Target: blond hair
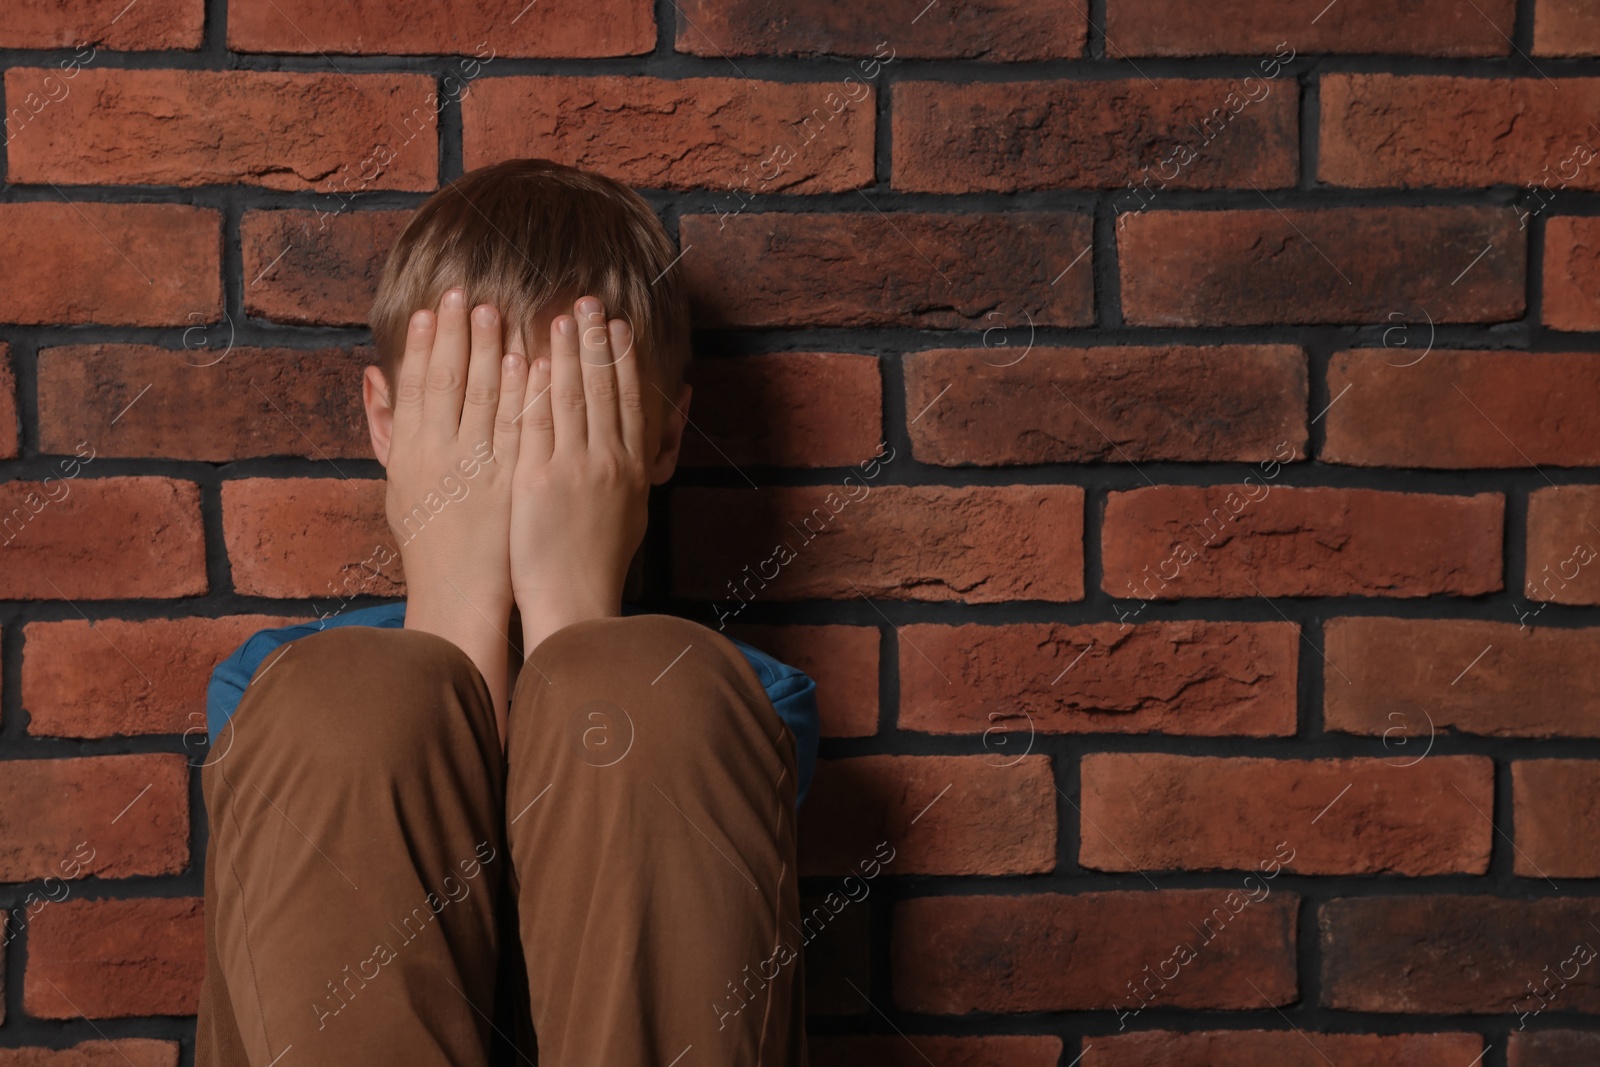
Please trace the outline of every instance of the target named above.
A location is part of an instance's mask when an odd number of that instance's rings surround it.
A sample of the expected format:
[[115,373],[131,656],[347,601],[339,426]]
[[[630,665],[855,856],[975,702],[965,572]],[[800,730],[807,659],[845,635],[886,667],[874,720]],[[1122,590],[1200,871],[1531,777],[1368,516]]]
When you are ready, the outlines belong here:
[[464,286],[469,307],[486,302],[499,308],[509,333],[520,325],[529,344],[528,328],[537,312],[558,298],[593,295],[604,303],[608,316],[630,321],[640,356],[665,388],[680,383],[690,355],[688,298],[678,271],[670,270],[677,254],[669,235],[647,202],[634,191],[610,178],[540,159],[514,159],[476,169],[431,195],[417,210],[389,253],[369,318],[380,366],[392,396],[410,316],[420,308],[435,308],[447,288]]

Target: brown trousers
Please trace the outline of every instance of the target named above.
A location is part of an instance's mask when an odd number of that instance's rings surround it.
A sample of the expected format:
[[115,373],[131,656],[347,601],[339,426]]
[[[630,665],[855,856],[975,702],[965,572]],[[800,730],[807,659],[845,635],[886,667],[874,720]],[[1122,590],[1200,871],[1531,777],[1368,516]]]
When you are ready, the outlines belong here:
[[502,755],[486,685],[466,655],[445,639],[415,631],[340,626],[285,645],[262,664],[202,773],[211,834],[205,869],[207,964],[199,1021],[196,1067],[380,1064],[476,1067],[496,1061],[532,1064],[535,1040],[541,1067],[762,1065],[805,1067],[802,962],[788,950],[798,911],[794,850],[795,746],[747,661],[729,641],[699,625],[664,615],[583,622],[555,633],[537,648],[517,678]]

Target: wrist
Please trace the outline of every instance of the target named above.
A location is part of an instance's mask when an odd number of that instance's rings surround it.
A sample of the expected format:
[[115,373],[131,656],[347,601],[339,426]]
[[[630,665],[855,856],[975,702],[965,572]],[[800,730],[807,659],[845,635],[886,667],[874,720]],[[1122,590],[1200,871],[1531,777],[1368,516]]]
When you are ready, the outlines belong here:
[[497,633],[503,636],[508,625],[512,600],[509,592],[502,595],[487,591],[459,590],[452,585],[446,585],[444,589],[429,593],[408,592],[404,628],[422,630],[447,636],[446,631],[477,635],[483,632]]
[[508,596],[503,604],[487,595],[474,602],[450,590],[447,596],[437,597],[408,595],[403,628],[434,634],[454,644],[478,669],[490,693],[497,722],[503,736],[508,689],[506,676],[511,654],[507,632],[509,627],[511,603]]

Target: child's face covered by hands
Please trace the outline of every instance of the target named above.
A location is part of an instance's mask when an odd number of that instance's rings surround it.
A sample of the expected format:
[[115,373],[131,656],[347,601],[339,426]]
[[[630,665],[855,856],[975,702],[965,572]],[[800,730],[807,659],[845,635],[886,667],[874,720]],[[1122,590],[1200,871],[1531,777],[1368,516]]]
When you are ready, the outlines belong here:
[[446,292],[437,310],[413,315],[391,409],[377,368],[368,368],[365,394],[374,447],[388,471],[387,512],[407,570],[407,626],[441,634],[467,650],[501,699],[495,672],[503,657],[512,602],[521,616],[524,655],[555,630],[582,619],[618,614],[627,567],[644,534],[648,487],[671,476],[687,414],[688,387],[668,397],[642,366],[629,322],[609,317],[593,295],[557,301],[522,328],[509,323],[489,304],[468,310],[461,289]]

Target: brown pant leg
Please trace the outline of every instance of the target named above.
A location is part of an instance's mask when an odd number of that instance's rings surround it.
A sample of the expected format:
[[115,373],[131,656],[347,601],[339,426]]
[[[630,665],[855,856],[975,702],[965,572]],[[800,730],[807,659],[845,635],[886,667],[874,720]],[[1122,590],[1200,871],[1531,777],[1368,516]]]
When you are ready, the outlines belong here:
[[206,869],[208,965],[198,1030],[197,1067],[393,1064],[475,1067],[486,1063],[497,954],[495,912],[507,874],[503,835],[504,769],[487,687],[465,654],[442,638],[412,631],[341,626],[288,644],[264,661],[202,773],[211,834]]
[[806,1057],[795,859],[795,742],[744,657],[724,638],[697,624],[663,615],[589,621],[563,629],[540,644],[518,678],[508,727],[507,821],[520,926],[541,1067],[714,1067],[803,1067]]

